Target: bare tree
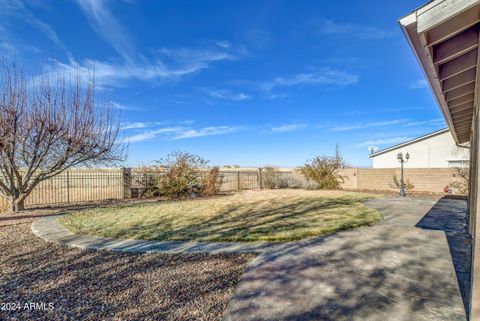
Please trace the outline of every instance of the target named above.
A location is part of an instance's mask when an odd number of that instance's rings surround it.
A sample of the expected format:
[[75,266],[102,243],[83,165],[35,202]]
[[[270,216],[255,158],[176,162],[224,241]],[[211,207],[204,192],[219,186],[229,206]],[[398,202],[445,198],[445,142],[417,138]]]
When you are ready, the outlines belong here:
[[33,75],[27,79],[24,72],[19,70],[14,63],[3,62],[0,71],[0,192],[8,199],[10,210],[15,212],[24,209],[25,200],[39,183],[53,177],[74,166],[113,162],[123,159],[124,151],[123,144],[117,144],[119,128],[119,118],[115,116],[111,106],[105,105],[99,106],[95,104],[94,75],[83,81],[79,73],[72,79],[66,79],[65,72],[57,72],[54,76]]

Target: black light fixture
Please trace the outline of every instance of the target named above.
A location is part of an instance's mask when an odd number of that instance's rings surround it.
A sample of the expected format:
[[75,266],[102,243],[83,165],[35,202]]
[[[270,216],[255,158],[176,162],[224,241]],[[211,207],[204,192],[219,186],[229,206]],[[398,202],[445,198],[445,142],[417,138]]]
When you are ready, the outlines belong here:
[[408,162],[410,156],[408,152],[405,154],[405,158],[402,152],[399,152],[397,155],[397,159],[400,163],[401,165],[401,169],[400,188],[400,192],[399,196],[401,197],[405,197],[404,180],[404,163]]

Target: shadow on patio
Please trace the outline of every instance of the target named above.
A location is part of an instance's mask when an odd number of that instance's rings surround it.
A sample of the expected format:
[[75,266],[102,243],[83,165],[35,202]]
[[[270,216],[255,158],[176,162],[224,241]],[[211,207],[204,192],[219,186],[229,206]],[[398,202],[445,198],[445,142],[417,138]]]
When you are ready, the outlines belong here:
[[467,201],[464,199],[449,197],[447,196],[440,199],[415,226],[423,229],[438,230],[444,231],[446,235],[460,290],[465,309],[468,315],[469,305],[470,281],[471,257],[471,246],[470,237],[468,231],[469,217],[467,209]]
[[[367,206],[380,210],[385,216],[384,220],[372,226],[285,245],[265,253],[251,264],[243,276],[229,307],[225,321],[280,320],[369,320],[373,321],[400,320],[466,320],[464,305],[460,296],[447,241],[442,232],[430,230],[429,226],[448,227],[435,217],[448,213],[442,205],[452,201],[464,209],[465,201],[443,200],[437,204],[431,200],[386,198],[369,200]],[[415,227],[418,221],[425,223]],[[449,238],[454,236],[449,230]],[[436,225],[430,223],[437,220]]]

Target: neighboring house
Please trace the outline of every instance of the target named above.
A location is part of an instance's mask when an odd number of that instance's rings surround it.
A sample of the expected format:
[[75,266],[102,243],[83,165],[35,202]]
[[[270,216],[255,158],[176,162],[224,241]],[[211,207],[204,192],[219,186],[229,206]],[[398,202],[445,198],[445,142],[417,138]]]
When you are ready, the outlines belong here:
[[401,151],[404,155],[408,152],[410,156],[409,161],[403,165],[410,168],[434,168],[463,167],[468,166],[469,158],[469,148],[457,146],[453,138],[449,129],[445,128],[400,144],[371,153],[369,156],[373,161],[373,168],[396,168],[400,166],[396,156]]

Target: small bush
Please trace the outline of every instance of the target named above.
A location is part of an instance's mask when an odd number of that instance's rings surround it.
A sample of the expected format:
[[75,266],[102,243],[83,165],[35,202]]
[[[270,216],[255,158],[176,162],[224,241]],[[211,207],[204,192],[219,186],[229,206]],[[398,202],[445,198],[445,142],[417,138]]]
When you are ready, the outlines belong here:
[[314,181],[306,179],[302,177],[302,183],[301,187],[302,189],[311,190],[316,190],[320,189],[320,187],[318,183]]
[[456,167],[454,177],[458,177],[458,179],[450,184],[450,186],[456,189],[458,193],[464,195],[468,195],[469,185],[469,167]]
[[[405,182],[404,180],[403,186],[406,191],[409,191],[413,189],[414,187],[413,183],[410,182],[408,178]],[[393,187],[399,189],[401,184],[397,176],[393,176]]]
[[310,189],[308,190],[318,189],[318,184],[306,178],[302,175],[297,173],[285,173],[279,172],[277,168],[271,167],[265,167],[262,172],[264,188],[271,189],[282,189],[286,188],[297,189]]
[[156,162],[155,173],[161,173],[161,175],[152,175],[146,171],[140,177],[145,187],[144,197],[156,197],[161,196],[173,199],[182,199],[190,197],[205,196],[213,196],[219,193],[223,181],[223,177],[218,167],[208,168],[207,165],[208,161],[197,155],[178,151],[167,155],[167,157]]
[[300,185],[298,181],[291,176],[279,176],[276,183],[276,187],[274,188],[281,189],[291,188],[293,189],[300,188]]
[[300,172],[309,180],[313,181],[318,185],[318,189],[341,189],[341,185],[344,181],[345,177],[339,173],[340,169],[345,168],[345,161],[338,155],[334,157],[326,156],[317,156],[312,160],[307,162],[304,166],[300,168]]
[[277,188],[281,188],[300,189],[312,190],[319,189],[319,187],[317,183],[313,181],[307,179],[302,175],[297,174],[293,173],[293,174],[288,176],[280,177],[277,184]]
[[186,198],[190,196],[194,193],[200,194],[203,189],[203,180],[200,171],[206,167],[207,161],[199,156],[193,154],[181,152],[175,152],[170,154],[164,159],[157,161],[158,166],[163,167],[166,171],[165,175],[161,177],[158,188],[161,196],[163,196],[174,199]]
[[139,197],[149,198],[158,197],[160,194],[159,187],[160,177],[162,173],[154,170],[150,167],[142,166],[136,169],[131,174],[132,185],[139,189]]
[[213,196],[219,193],[223,182],[223,176],[220,171],[219,167],[212,167],[206,174],[203,179],[203,186],[201,191],[200,192],[201,195],[206,197]]
[[277,185],[278,185],[279,173],[277,168],[271,166],[267,166],[265,167],[264,167],[262,172],[263,178],[263,187],[269,189],[273,189],[278,188]]
[[141,175],[143,176],[141,180],[143,185],[142,192],[140,196],[143,197],[148,198],[157,197],[160,195],[159,186],[159,177],[150,173],[145,173]]

